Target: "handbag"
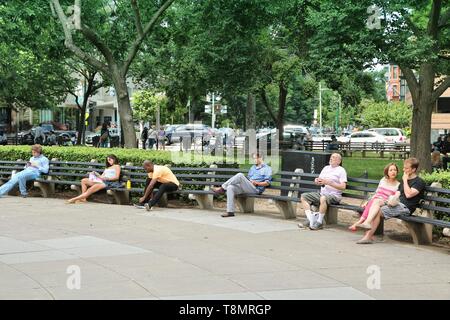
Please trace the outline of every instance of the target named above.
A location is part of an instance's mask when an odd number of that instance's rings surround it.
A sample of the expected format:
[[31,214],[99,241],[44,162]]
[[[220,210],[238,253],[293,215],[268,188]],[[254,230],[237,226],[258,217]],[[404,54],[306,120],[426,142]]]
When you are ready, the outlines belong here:
[[387,203],[388,206],[393,207],[394,207],[400,204],[399,196],[394,195],[390,195],[392,196],[389,196]]

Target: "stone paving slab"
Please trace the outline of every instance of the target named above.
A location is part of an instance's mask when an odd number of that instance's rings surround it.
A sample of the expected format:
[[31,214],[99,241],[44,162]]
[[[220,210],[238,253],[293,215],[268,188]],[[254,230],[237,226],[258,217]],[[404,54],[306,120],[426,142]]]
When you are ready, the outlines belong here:
[[[450,299],[450,251],[429,246],[417,247],[411,244],[389,240],[369,246],[360,246],[355,244],[362,234],[349,232],[342,227],[331,226],[317,232],[297,229],[297,221],[254,214],[238,214],[233,218],[221,219],[222,210],[207,210],[179,208],[157,208],[150,213],[132,207],[94,203],[79,205],[65,205],[62,200],[54,199],[3,197],[0,201],[0,299],[186,299],[190,300],[301,299]],[[70,266],[79,266],[81,288],[70,290],[67,285],[70,275],[67,271]],[[367,284],[370,274],[369,269],[374,266],[380,270],[380,288],[370,289]]]

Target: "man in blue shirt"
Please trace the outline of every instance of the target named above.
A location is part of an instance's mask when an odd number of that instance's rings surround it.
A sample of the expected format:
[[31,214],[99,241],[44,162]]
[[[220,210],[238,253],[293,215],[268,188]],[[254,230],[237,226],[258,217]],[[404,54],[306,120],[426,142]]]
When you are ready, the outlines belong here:
[[42,146],[37,144],[32,146],[32,156],[25,166],[25,169],[22,171],[13,175],[9,181],[0,187],[0,197],[7,193],[18,183],[20,191],[22,197],[27,197],[26,182],[30,180],[35,180],[40,177],[41,173],[45,174],[48,173],[49,167],[49,161],[46,157],[42,155]]
[[234,196],[240,194],[246,193],[255,194],[259,194],[263,193],[266,187],[270,186],[272,178],[272,171],[271,167],[265,164],[261,155],[257,153],[254,158],[256,163],[250,168],[247,178],[243,173],[238,173],[227,181],[219,188],[214,188],[213,191],[217,194],[224,194],[226,191],[227,197],[227,213],[220,216],[224,217],[230,217],[234,216]]

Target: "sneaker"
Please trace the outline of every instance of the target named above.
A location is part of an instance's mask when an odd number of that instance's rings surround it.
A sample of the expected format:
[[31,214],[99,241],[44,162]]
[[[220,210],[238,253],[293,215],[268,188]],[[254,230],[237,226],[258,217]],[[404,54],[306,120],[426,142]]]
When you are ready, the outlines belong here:
[[147,211],[152,211],[153,210],[153,206],[152,208],[147,202],[144,206]]
[[306,220],[306,221],[302,223],[298,223],[298,227],[301,228],[309,228],[310,224],[309,220]]
[[143,204],[137,203],[139,204],[133,204],[134,207],[138,209],[145,209],[145,205]]
[[316,230],[323,229],[323,223],[321,223],[317,221],[311,226],[310,225],[310,230]]
[[230,212],[223,214],[222,213],[221,217],[233,217],[236,215],[233,213],[228,213]]
[[27,198],[28,196],[28,194],[21,194],[22,199],[23,198]]

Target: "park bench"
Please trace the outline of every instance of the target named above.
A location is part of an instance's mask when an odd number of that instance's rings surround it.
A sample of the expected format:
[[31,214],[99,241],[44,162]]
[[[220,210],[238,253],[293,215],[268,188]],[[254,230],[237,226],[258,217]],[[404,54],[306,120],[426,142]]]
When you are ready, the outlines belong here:
[[[445,228],[450,227],[450,222],[436,218],[436,214],[450,215],[450,189],[443,189],[439,183],[432,183],[432,186],[427,186],[425,190],[425,196],[416,212],[409,216],[399,216],[398,218],[408,230],[415,245],[432,243],[432,230],[433,226]],[[360,205],[348,204],[349,200],[356,199],[362,202],[367,201],[377,188],[379,181],[365,178],[356,178],[348,177],[347,189],[343,193],[343,199],[339,205],[329,205],[325,220],[326,224],[338,224],[338,213],[340,209],[354,211],[360,214],[364,211]],[[297,182],[299,185],[299,194],[318,191],[321,188],[313,183],[318,174],[296,173],[300,180]],[[377,229],[375,234],[379,235],[383,235],[384,223],[382,219]]]
[[352,156],[356,152],[361,152],[361,156],[364,158],[366,157],[368,152],[374,152],[378,154],[380,158],[385,158],[387,152],[389,155],[390,159],[394,159],[398,156],[399,159],[404,159],[408,158],[410,154],[409,145],[402,143],[369,143],[351,142],[349,143],[341,143],[339,149],[344,156]]
[[[237,204],[244,213],[254,212],[254,199],[265,199],[273,201],[285,219],[296,218],[296,206],[300,199],[300,195],[305,192],[318,191],[319,187],[312,181],[319,175],[315,174],[304,173],[299,168],[295,172],[283,171],[274,176],[272,186],[267,189],[279,190],[279,194],[265,193],[261,195],[251,194],[244,194],[237,196]],[[426,194],[419,207],[413,215],[398,217],[409,231],[415,244],[428,244],[432,242],[432,227],[450,227],[450,222],[435,217],[436,213],[450,216],[450,189],[443,189],[440,184],[434,183],[426,188]],[[229,168],[218,168],[213,164],[210,168],[171,168],[178,178],[182,187],[173,193],[187,196],[198,203],[200,208],[212,209],[214,192],[210,188],[220,185],[236,173],[246,173],[239,169]],[[54,159],[50,162],[50,172],[34,182],[34,186],[39,188],[43,197],[49,197],[54,193],[57,185],[68,186],[74,190],[80,191],[80,180],[91,171],[101,172],[104,168],[104,164],[93,162],[76,162],[58,161]],[[339,210],[349,210],[362,213],[363,209],[360,205],[347,203],[350,199],[361,201],[367,200],[376,189],[379,181],[363,178],[356,178],[348,177],[348,185],[343,195],[343,201],[337,205],[330,205],[325,220],[326,224],[337,224]],[[122,179],[124,183],[128,180],[133,184],[131,190],[124,187],[108,190],[107,194],[113,197],[117,204],[130,204],[131,194],[143,194],[147,175],[142,168],[124,164]],[[8,181],[12,171],[19,171],[23,169],[26,161],[0,161],[0,182]],[[383,235],[383,222],[381,222],[376,234]],[[161,201],[162,206],[167,205],[167,195]]]
[[[190,200],[195,200],[201,209],[213,209],[213,201],[214,193],[211,188],[220,185],[235,174],[240,173],[246,174],[243,170],[232,168],[218,168],[215,164],[208,168],[197,168],[175,167],[171,168],[181,183],[181,189],[168,194],[175,194],[186,195]],[[66,186],[80,193],[81,189],[81,179],[87,177],[88,173],[92,171],[102,172],[105,165],[94,161],[88,162],[78,162],[60,161],[52,158],[48,174],[42,176],[34,182],[34,186],[39,189],[43,197],[49,197],[54,194],[57,185]],[[254,199],[272,200],[284,218],[289,219],[296,218],[296,205],[298,197],[293,194],[298,191],[295,184],[297,177],[291,172],[286,172],[282,178],[274,178],[272,186],[267,189],[277,190],[280,194],[241,194],[236,197],[236,202],[241,211],[247,213],[254,212]],[[147,176],[142,167],[138,167],[128,164],[122,166],[121,181],[124,187],[111,189],[106,191],[108,195],[113,197],[115,203],[123,205],[131,204],[131,195],[135,194],[141,196],[143,195],[145,183]],[[26,161],[0,161],[0,168],[4,170],[0,175],[0,180],[6,181],[14,170],[22,170]],[[160,206],[167,206],[167,193],[160,201]],[[133,188],[127,189],[126,183],[129,179]],[[281,187],[280,183],[289,184]]]
[[[94,171],[101,173],[106,165],[94,162],[82,162],[60,161],[53,159],[50,162],[49,171],[47,174],[41,175],[39,179],[29,183],[29,187],[32,185],[40,190],[41,195],[46,198],[52,196],[56,191],[56,186],[66,187],[80,192],[81,188],[81,179],[87,177],[88,173]],[[10,177],[12,172],[23,170],[23,169],[27,161],[19,160],[17,161],[0,161],[0,180],[6,182]],[[107,194],[114,196],[108,189]],[[14,194],[15,190],[13,189],[9,194]]]
[[[247,173],[239,169],[229,168],[218,168],[214,164],[209,168],[194,168],[172,167],[171,169],[177,177],[181,185],[181,189],[167,194],[174,194],[187,195],[189,199],[195,200],[201,209],[214,209],[213,201],[214,193],[211,188],[219,186],[234,175],[239,173],[244,174]],[[265,199],[273,201],[276,206],[283,217],[287,219],[291,219],[296,218],[296,205],[298,196],[294,195],[298,188],[296,185],[297,177],[293,175],[296,172],[286,172],[283,178],[274,178],[272,184],[268,189],[277,190],[280,194],[241,194],[236,197],[236,202],[241,211],[245,213],[250,213],[254,212],[254,199]],[[124,193],[123,199],[127,199],[125,204],[129,204],[130,194],[143,194],[145,183],[147,176],[141,167],[125,166],[127,174],[123,179],[129,179],[132,186],[140,186],[129,189],[124,187],[112,189],[115,193]],[[167,206],[167,195],[166,193],[160,201],[161,206]],[[278,185],[279,183],[288,184],[287,186]]]

